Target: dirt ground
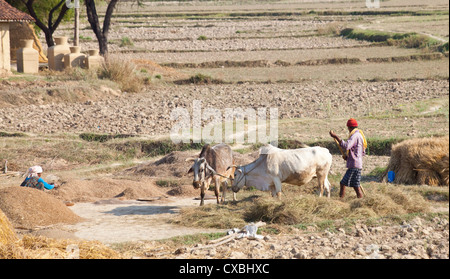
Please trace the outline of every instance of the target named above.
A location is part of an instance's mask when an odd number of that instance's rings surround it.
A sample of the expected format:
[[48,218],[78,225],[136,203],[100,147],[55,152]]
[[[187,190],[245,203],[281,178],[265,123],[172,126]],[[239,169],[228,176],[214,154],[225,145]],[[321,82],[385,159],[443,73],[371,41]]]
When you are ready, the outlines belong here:
[[[191,197],[187,198],[175,198],[171,197],[153,202],[130,200],[124,201],[112,199],[108,200],[101,200],[94,203],[77,203],[71,208],[73,212],[87,220],[86,222],[81,222],[75,225],[65,226],[60,230],[73,232],[74,236],[80,238],[90,240],[98,240],[106,244],[137,241],[166,239],[171,237],[201,233],[218,232],[222,230],[215,229],[193,228],[175,225],[168,223],[172,216],[179,213],[180,208],[188,206],[198,206],[199,201]],[[207,201],[209,202],[215,202],[215,200]]]
[[[127,95],[123,97],[88,102],[45,104],[30,104],[29,109],[25,110],[18,106],[0,109],[0,129],[7,131],[15,131],[50,134],[65,132],[76,133],[86,132],[120,134],[151,135],[149,136],[167,135],[175,122],[167,112],[179,107],[185,108],[191,113],[194,100],[201,101],[202,112],[208,108],[217,108],[224,115],[223,108],[278,108],[278,119],[307,119],[346,118],[351,116],[356,118],[367,117],[385,112],[392,114],[401,109],[400,105],[415,105],[430,99],[448,99],[448,80],[426,80],[424,81],[375,82],[357,82],[339,81],[335,82],[315,81],[304,83],[259,84],[191,86],[178,87],[174,86],[159,88],[141,94]],[[349,101],[354,99],[351,112],[345,109]],[[441,106],[449,106],[443,100]]]
[[200,244],[194,247],[190,246],[179,247],[175,249],[150,248],[152,243],[142,247],[141,253],[147,258],[208,259],[311,259],[429,259],[448,259],[449,255],[448,236],[448,219],[435,218],[430,221],[418,217],[410,222],[406,222],[401,225],[391,226],[367,226],[363,224],[358,224],[348,231],[341,228],[334,232],[328,231],[321,233],[315,232],[316,228],[311,227],[309,232],[294,230],[290,233],[273,236],[265,236],[262,240],[245,238],[233,240],[222,245],[216,246],[205,244]]

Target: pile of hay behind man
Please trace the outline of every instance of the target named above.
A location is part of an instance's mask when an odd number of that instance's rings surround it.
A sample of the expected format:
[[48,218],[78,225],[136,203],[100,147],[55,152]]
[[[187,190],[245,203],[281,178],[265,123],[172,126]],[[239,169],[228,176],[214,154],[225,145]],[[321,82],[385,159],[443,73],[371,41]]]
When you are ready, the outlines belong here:
[[443,137],[437,137],[413,139],[403,141],[393,146],[391,152],[391,156],[388,167],[382,181],[387,181],[387,173],[394,170],[395,176],[394,184],[412,184],[436,186],[449,186],[449,136]]

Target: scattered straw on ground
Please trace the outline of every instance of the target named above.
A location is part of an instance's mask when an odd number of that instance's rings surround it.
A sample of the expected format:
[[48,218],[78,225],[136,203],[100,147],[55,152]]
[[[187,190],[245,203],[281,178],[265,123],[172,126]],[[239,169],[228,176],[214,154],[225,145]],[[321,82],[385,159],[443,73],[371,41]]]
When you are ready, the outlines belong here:
[[10,242],[6,244],[0,244],[0,259],[116,259],[121,258],[120,254],[108,247],[97,241],[80,241],[64,239],[55,239],[39,236],[26,235],[21,239],[14,242]]
[[[109,248],[97,241],[87,241],[68,239],[53,239],[42,236],[24,235],[20,240],[17,236],[11,223],[5,214],[0,209],[0,259],[61,259],[68,258],[91,259],[108,259],[121,258],[120,254]],[[21,192],[18,197],[24,197]],[[3,192],[1,197],[5,197]],[[38,190],[29,189],[37,192]],[[28,192],[25,189],[24,193]],[[29,200],[24,201],[29,203]]]
[[343,200],[333,195],[331,199],[304,192],[294,192],[286,191],[280,201],[267,194],[257,192],[243,193],[238,195],[239,202],[228,202],[222,205],[208,205],[201,207],[183,209],[175,222],[188,226],[223,228],[238,227],[249,222],[263,221],[270,224],[289,225],[303,224],[350,218],[376,218],[391,215],[430,212],[429,204],[416,188],[402,187],[386,184],[370,183],[365,185],[366,195],[363,199],[357,199],[353,191],[349,191]]

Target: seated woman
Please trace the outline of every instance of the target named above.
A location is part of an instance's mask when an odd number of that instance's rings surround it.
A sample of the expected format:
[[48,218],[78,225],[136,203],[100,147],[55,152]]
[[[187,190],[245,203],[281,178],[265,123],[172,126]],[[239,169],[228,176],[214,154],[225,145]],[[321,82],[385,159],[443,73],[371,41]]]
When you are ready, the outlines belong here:
[[42,167],[38,166],[33,166],[28,169],[27,176],[20,186],[29,187],[38,189],[43,190],[45,189],[50,190],[56,187],[54,184],[50,184],[44,181],[41,177],[41,175],[43,171]]

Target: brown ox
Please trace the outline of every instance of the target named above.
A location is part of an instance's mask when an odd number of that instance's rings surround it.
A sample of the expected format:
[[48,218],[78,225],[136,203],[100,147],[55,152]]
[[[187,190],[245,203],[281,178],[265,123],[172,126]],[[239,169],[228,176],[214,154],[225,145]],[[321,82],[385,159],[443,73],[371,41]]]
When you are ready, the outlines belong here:
[[[194,172],[193,186],[197,189],[201,187],[201,201],[200,205],[204,205],[204,198],[206,189],[208,189],[212,180],[215,184],[215,193],[218,205],[220,204],[219,197],[220,185],[223,184],[222,191],[223,192],[221,200],[222,204],[225,200],[225,196],[228,185],[228,178],[233,179],[234,175],[234,168],[226,169],[230,166],[234,164],[233,155],[230,146],[222,143],[212,147],[208,144],[204,145],[198,158],[189,158],[185,160],[195,162],[188,172]],[[236,201],[236,194],[233,192],[233,200]]]

